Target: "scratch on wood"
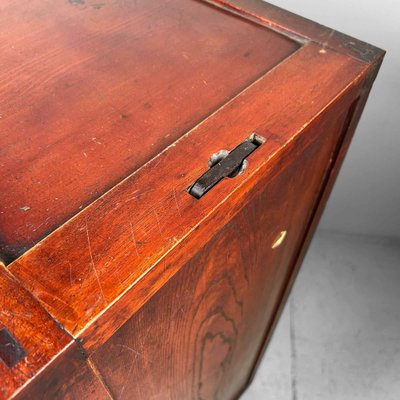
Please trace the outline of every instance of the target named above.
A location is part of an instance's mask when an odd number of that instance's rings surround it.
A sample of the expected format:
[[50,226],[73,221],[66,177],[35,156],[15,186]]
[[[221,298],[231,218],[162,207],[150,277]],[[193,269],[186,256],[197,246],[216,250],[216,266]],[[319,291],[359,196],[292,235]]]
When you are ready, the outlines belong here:
[[[63,304],[69,308],[67,309],[71,309],[72,308],[71,305],[64,300],[60,297],[55,294],[55,293],[46,291],[46,295],[51,297],[53,301],[54,300],[57,301]],[[72,321],[73,320],[67,319],[68,321]],[[49,304],[51,304],[50,301]]]
[[130,376],[133,369],[133,367],[137,359],[143,357],[142,354],[135,350],[129,346],[122,344],[117,344],[117,346],[125,349],[133,353],[135,357],[134,358],[131,363],[128,373],[126,375],[127,378],[124,384],[121,389],[119,396],[119,398],[122,398],[126,385],[127,381],[131,379]]
[[130,376],[133,369],[134,364],[135,360],[133,360],[130,366],[128,373],[126,375],[126,379],[121,389],[119,396],[121,399],[124,392],[126,385],[127,382],[131,379]]
[[173,188],[173,195],[175,202],[177,210],[180,216],[181,218],[182,216],[179,205],[176,194],[176,190],[177,189]]
[[[122,203],[126,204],[134,200],[141,200],[141,197],[149,193],[154,192],[154,189],[150,189],[146,191],[142,191],[136,190],[131,194],[133,195],[129,197]],[[119,207],[120,203],[119,202],[116,206],[116,208]]]
[[122,344],[118,344],[117,346],[121,347],[130,351],[130,352],[134,353],[136,358],[139,357],[141,357],[141,354],[140,353],[129,346]]
[[90,238],[88,229],[87,220],[86,223],[85,227],[88,245],[89,251],[92,267],[93,270],[102,296],[103,300],[107,303],[107,301],[104,294],[98,274],[94,261],[93,256]]
[[152,210],[156,218],[158,229],[161,237],[163,238],[163,235],[161,229],[160,221],[156,211],[153,207]]
[[132,222],[130,222],[131,236],[135,249],[136,254],[139,258],[139,251],[138,253],[137,243],[135,238],[133,226]]
[[[127,345],[123,344],[117,344],[116,346],[123,348],[131,352],[135,355],[135,359],[140,358],[147,361],[149,364],[153,364],[153,362],[151,360],[151,359],[146,358],[143,354],[135,350],[131,347]],[[147,336],[150,330],[150,328],[149,328],[146,333],[145,337]],[[143,342],[141,339],[141,347],[144,347]]]
[[70,285],[71,287],[73,283],[72,280],[72,265],[70,261],[68,261],[69,265],[69,275],[70,281]]
[[328,47],[330,39],[334,36],[335,32],[336,31],[332,29],[329,34],[327,38],[322,44],[323,48],[326,49],[324,48]]
[[0,314],[3,315],[4,315],[10,318],[14,317],[26,319],[32,318],[32,314],[18,313],[13,312],[9,311],[0,311]]

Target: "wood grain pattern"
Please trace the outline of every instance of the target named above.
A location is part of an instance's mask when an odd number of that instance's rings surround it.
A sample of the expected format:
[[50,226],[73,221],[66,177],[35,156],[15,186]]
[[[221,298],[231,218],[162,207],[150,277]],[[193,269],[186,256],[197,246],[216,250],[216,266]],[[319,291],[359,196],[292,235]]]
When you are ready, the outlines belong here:
[[[166,285],[155,295],[107,342],[91,356],[116,399],[231,399],[236,397],[246,383],[262,342],[265,330],[272,318],[275,305],[293,265],[293,258],[300,244],[312,210],[317,200],[323,178],[329,168],[329,161],[346,117],[342,114],[333,124],[331,120],[322,121],[313,131],[315,140],[304,149],[300,144],[292,153],[289,162],[282,165],[273,177],[257,185],[249,196],[251,200],[241,211],[216,233]],[[285,240],[275,248],[274,243],[282,230],[287,232]]]
[[[224,108],[179,140],[174,147],[168,149],[133,175],[51,235],[42,243],[10,265],[9,269],[17,276],[68,331],[76,335],[113,304],[116,299],[133,285],[167,253],[197,226],[212,214],[214,209],[220,205],[228,209],[225,199],[230,196],[246,182],[252,186],[262,175],[261,167],[267,165],[271,157],[283,152],[287,144],[303,130],[312,119],[349,85],[354,87],[369,67],[333,52],[321,54],[318,46],[310,45],[297,52],[289,59],[233,100]],[[199,202],[187,194],[186,188],[203,172],[210,154],[222,148],[233,148],[254,130],[269,141],[249,157],[252,167],[236,179],[226,180],[213,189],[212,195],[206,195]],[[325,91],[320,90],[320,79],[326,82]],[[306,109],[303,104],[308,102],[311,96],[313,100]],[[118,313],[110,313],[110,318],[117,318]],[[282,120],[282,109],[287,117]],[[286,90],[291,92],[289,99]]]
[[[329,125],[333,121],[349,107],[352,101],[357,95],[359,87],[355,85],[346,95],[340,98],[321,114],[293,140],[287,143],[281,153],[276,154],[262,167],[257,170],[257,181],[248,180],[231,196],[224,200],[223,204],[204,220],[187,236],[153,267],[146,272],[135,284],[107,308],[106,312],[100,315],[79,334],[84,341],[85,347],[91,352],[108,338],[137,310],[157,292],[180,268],[185,261],[189,260],[192,254],[197,251],[199,244],[203,243],[209,239],[210,235],[216,228],[225,224],[239,212],[245,203],[249,201],[251,190],[256,185],[262,188],[274,175],[278,174],[281,168],[293,158],[316,135],[321,134],[326,128],[320,130],[321,119],[326,119]],[[236,183],[227,181],[233,188]]]
[[46,1],[3,0],[0,6],[0,58],[0,103],[1,107],[0,130],[0,257],[8,261],[20,255],[46,235],[138,168],[299,47],[295,42],[253,23],[193,0],[167,0],[107,1],[97,10],[90,2]]
[[[275,324],[337,174],[384,54],[381,50],[267,4],[253,0],[136,0],[94,1],[4,0],[0,5],[0,104],[0,169],[0,281],[0,398],[126,398],[229,399],[237,396],[250,379]],[[206,169],[210,154],[222,149],[232,149],[254,132],[264,137],[267,142],[248,157],[249,166],[240,177],[225,179],[198,201],[187,193],[187,189]],[[353,104],[357,104],[352,118],[346,118]],[[17,351],[7,353],[9,342]]]
[[302,244],[295,259],[295,264],[282,291],[280,298],[277,303],[273,318],[266,331],[262,347],[258,355],[256,363],[253,366],[248,384],[250,384],[255,374],[264,354],[283,309],[309,246],[336,180],[345,157],[349,148],[356,129],[367,101],[374,82],[381,66],[385,53],[381,53],[375,64],[371,69],[362,86],[359,97],[352,104],[348,112],[348,120],[345,124],[344,129],[335,150],[332,160],[332,167],[322,183],[323,187],[316,206],[313,211],[313,215],[306,230]]

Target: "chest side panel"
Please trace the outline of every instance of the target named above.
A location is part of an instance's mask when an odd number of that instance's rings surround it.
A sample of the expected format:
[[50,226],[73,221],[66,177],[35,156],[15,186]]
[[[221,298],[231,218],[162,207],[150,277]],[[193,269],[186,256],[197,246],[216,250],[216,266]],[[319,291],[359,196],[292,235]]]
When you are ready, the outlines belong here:
[[322,121],[311,134],[319,136],[305,148],[302,143],[294,144],[288,154],[288,159],[281,164],[273,177],[262,181],[249,196],[249,203],[203,247],[192,258],[163,288],[93,355],[94,361],[116,398],[136,399],[153,398],[200,399],[229,399],[237,395],[245,384],[262,344],[265,332],[273,316],[300,245],[301,240],[338,141],[347,125],[346,113],[336,119]]

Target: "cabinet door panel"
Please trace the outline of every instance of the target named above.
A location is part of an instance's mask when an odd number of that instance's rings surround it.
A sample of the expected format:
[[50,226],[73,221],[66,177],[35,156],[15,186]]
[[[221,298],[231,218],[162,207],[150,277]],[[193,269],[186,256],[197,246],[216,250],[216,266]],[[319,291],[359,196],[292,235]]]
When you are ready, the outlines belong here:
[[249,196],[247,204],[229,223],[210,237],[209,241],[193,255],[190,261],[93,355],[93,360],[114,396],[120,399],[229,399],[235,397],[245,385],[263,343],[266,331],[272,320],[303,238],[338,142],[347,125],[347,119],[345,115],[334,120],[322,119],[309,130],[307,140],[291,144],[282,162],[276,164],[276,169],[266,176]]

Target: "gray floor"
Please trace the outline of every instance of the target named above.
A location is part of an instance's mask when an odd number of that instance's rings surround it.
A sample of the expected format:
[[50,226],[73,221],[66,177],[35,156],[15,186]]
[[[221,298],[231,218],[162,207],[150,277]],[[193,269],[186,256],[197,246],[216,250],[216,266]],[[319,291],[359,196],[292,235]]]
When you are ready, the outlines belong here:
[[359,400],[400,400],[400,241],[317,232],[290,297],[253,384],[240,400]]

